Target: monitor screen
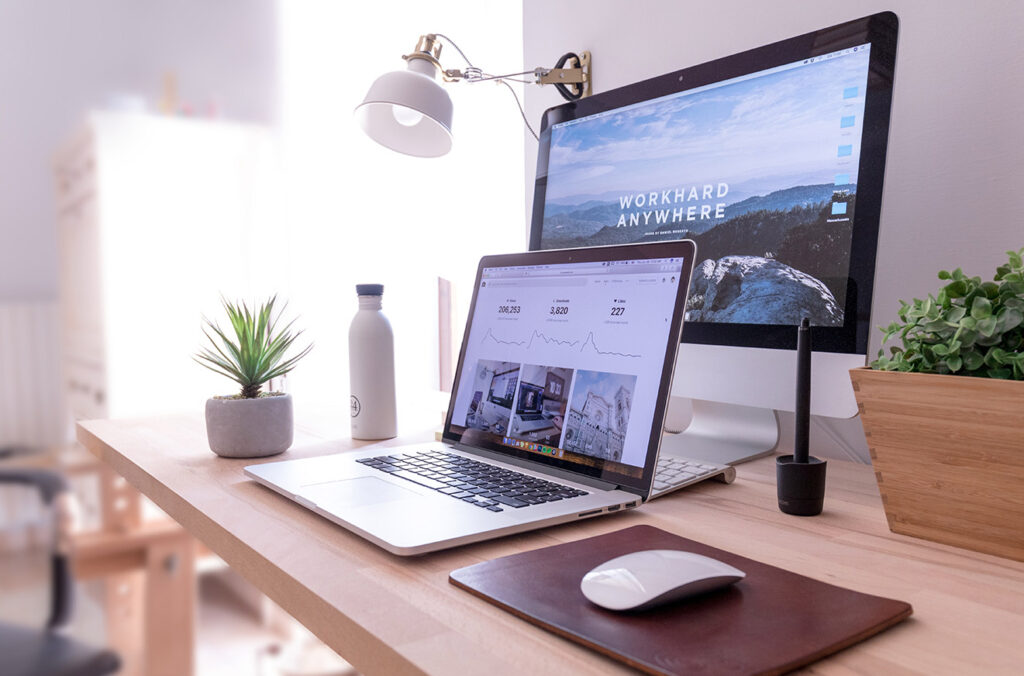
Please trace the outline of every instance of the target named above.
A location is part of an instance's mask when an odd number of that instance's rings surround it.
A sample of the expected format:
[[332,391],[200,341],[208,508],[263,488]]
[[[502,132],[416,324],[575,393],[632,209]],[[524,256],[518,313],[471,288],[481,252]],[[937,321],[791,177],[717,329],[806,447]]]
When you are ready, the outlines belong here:
[[537,386],[524,380],[520,382],[520,386],[516,410],[517,414],[522,415],[538,415],[541,411],[543,396],[543,387]]
[[[478,447],[542,461],[562,468],[623,483],[640,485],[651,451],[657,448],[677,347],[687,282],[692,265],[692,243],[678,242],[660,245],[583,249],[584,260],[569,262],[558,252],[488,257],[481,263],[444,437]],[[539,258],[541,254],[553,257],[549,263]]]
[[807,316],[816,330],[816,349],[830,351],[865,350],[891,86],[895,17],[885,13],[803,36],[550,109],[545,115],[538,167],[531,246],[540,249],[616,244],[690,238],[697,244],[697,258],[687,308],[683,341],[759,347],[793,347],[793,327]]

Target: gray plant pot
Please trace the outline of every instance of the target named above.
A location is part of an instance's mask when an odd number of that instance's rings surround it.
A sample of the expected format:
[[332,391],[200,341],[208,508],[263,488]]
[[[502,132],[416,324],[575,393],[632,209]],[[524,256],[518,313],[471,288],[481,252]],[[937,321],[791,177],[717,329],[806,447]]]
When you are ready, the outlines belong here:
[[211,450],[222,457],[239,458],[265,457],[281,453],[291,446],[293,439],[293,413],[292,398],[289,393],[252,399],[232,399],[212,398],[207,400],[205,409],[208,440]]

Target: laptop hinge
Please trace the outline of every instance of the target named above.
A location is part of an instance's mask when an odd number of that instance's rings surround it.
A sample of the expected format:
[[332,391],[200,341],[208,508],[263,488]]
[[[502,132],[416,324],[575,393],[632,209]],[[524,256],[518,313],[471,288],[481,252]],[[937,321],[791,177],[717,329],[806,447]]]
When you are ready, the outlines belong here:
[[617,484],[591,477],[584,476],[557,468],[539,464],[528,460],[458,443],[449,444],[458,450],[523,468],[532,470],[585,485],[598,490],[613,490],[620,489],[639,494],[636,490],[621,486]]

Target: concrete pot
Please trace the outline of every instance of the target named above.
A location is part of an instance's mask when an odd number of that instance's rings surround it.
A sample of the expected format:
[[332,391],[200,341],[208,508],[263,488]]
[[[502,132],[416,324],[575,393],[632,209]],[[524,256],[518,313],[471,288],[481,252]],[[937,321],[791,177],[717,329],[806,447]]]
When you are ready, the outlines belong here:
[[289,393],[252,399],[212,398],[207,400],[205,409],[208,440],[211,450],[222,457],[237,458],[253,458],[271,456],[287,450],[293,442],[293,413],[292,398]]

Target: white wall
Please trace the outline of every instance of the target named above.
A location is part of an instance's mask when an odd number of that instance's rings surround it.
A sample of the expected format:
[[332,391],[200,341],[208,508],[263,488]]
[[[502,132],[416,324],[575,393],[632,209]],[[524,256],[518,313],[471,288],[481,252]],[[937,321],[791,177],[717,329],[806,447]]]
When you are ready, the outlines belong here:
[[[561,53],[586,49],[592,51],[595,93],[880,11],[893,10],[901,21],[872,317],[873,327],[894,320],[899,300],[924,295],[937,289],[936,271],[961,266],[967,273],[990,277],[1009,249],[1024,247],[1024,202],[1015,196],[1024,179],[1024,166],[1019,156],[1024,143],[1024,53],[1020,46],[1024,3],[1007,0],[985,0],[969,3],[942,3],[901,0],[833,3],[784,0],[764,4],[737,0],[706,2],[659,0],[625,4],[614,0],[562,1],[524,0],[524,61],[529,65],[552,64]],[[811,435],[815,453],[867,459],[865,442],[857,420],[836,423],[820,421]],[[545,108],[562,103],[555,91],[528,89],[527,113],[537,121]],[[536,145],[527,143],[527,214],[531,204]],[[869,356],[878,352],[880,332],[872,331]],[[784,415],[783,430],[788,434],[791,418]]]
[[[292,375],[288,384],[299,406],[320,400],[348,420],[347,328],[356,307],[354,283],[378,280],[386,284],[385,309],[395,326],[399,376],[420,394],[437,386],[437,275],[453,279],[458,302],[465,307],[477,259],[481,254],[521,249],[523,157],[520,115],[508,91],[491,83],[446,85],[455,104],[454,149],[437,161],[405,157],[376,145],[361,133],[352,113],[377,75],[406,66],[401,56],[412,51],[420,34],[438,30],[455,39],[476,65],[501,73],[517,70],[522,62],[521,6],[509,3],[483,14],[468,0],[448,1],[437,7],[407,0],[376,4],[313,0],[286,3],[275,0],[184,0],[172,3],[155,0],[95,0],[85,3],[50,0],[0,0],[0,299],[52,302],[57,294],[57,256],[52,157],[92,109],[103,108],[118,94],[139,95],[155,110],[161,98],[164,73],[176,74],[180,100],[202,110],[212,100],[227,118],[273,125],[280,134],[288,175],[286,212],[272,232],[274,255],[258,262],[287,281],[278,290],[316,348]],[[447,68],[465,65],[449,46],[441,56]],[[426,422],[435,426],[440,404],[431,399]],[[424,409],[413,398],[405,410]]]
[[51,158],[57,147],[69,137],[88,109],[105,107],[115,94],[141,95],[154,109],[160,98],[164,73],[176,74],[180,100],[202,111],[214,102],[225,117],[256,122],[271,122],[276,115],[277,91],[276,0],[184,0],[166,3],[159,0],[91,0],[85,3],[56,0],[5,0],[0,3],[0,229],[0,300],[53,300],[57,292],[57,255]]
[[[402,55],[412,52],[421,33],[440,32],[452,38],[476,65],[499,74],[517,70],[522,62],[521,7],[511,4],[499,5],[482,14],[472,0],[451,0],[435,5],[408,0],[374,4],[313,0],[281,4],[282,136],[288,180],[288,218],[281,228],[288,233],[291,306],[317,346],[288,378],[297,407],[314,403],[326,407],[325,415],[347,414],[349,396],[347,331],[356,308],[355,283],[384,283],[383,309],[394,329],[400,430],[418,430],[439,424],[443,401],[435,394],[438,389],[437,276],[449,278],[463,307],[467,304],[480,255],[522,249],[523,124],[510,92],[492,83],[455,83],[444,86],[454,102],[453,147],[448,155],[433,159],[404,156],[374,143],[358,127],[353,112],[375,79],[388,71],[406,69]],[[448,69],[466,65],[449,45],[442,48],[441,61]],[[457,322],[456,340],[461,338],[462,324]]]

